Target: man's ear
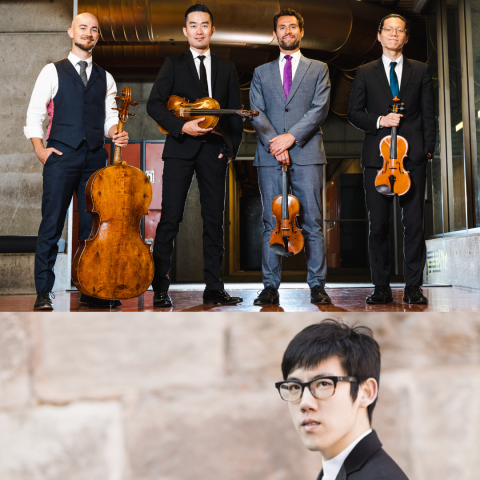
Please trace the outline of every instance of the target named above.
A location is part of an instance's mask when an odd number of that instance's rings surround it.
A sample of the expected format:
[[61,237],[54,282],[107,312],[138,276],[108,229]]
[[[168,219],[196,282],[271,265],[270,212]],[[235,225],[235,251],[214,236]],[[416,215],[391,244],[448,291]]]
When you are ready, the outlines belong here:
[[369,378],[359,386],[359,397],[360,402],[359,405],[364,408],[366,408],[374,402],[377,397],[378,393],[378,386],[377,381],[373,378]]
[[73,29],[71,28],[70,27],[67,31],[68,34],[71,39],[73,39],[74,38]]

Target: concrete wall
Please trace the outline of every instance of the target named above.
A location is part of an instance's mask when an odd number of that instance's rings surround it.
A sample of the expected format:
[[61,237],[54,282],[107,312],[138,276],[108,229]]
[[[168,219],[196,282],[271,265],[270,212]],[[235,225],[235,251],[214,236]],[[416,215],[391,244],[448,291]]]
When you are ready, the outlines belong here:
[[[0,479],[5,480],[54,480],[61,479],[156,480],[224,479],[233,480],[307,480],[316,478],[321,465],[320,455],[305,450],[294,429],[285,405],[272,385],[281,378],[279,365],[284,350],[290,339],[303,327],[326,318],[327,314],[283,315],[205,314],[181,315],[144,314],[113,320],[104,314],[28,315],[5,314],[0,323]],[[372,327],[382,350],[382,371],[379,399],[373,423],[387,451],[405,471],[410,480],[477,480],[480,463],[480,404],[480,321],[477,315],[455,316],[436,314],[375,314],[344,315],[345,320]]]

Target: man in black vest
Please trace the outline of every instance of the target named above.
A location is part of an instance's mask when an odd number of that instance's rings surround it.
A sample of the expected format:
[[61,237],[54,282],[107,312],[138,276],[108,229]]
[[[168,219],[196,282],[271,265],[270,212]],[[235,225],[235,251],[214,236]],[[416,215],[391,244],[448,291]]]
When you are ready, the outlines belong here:
[[353,327],[335,320],[327,319],[320,323],[308,326],[295,336],[289,344],[284,354],[281,367],[284,380],[275,384],[282,399],[288,402],[288,408],[295,427],[307,449],[321,454],[323,468],[316,480],[408,480],[403,471],[383,449],[377,434],[371,427],[372,416],[377,401],[381,362],[380,349],[369,328],[361,326]]
[[[98,21],[94,15],[85,12],[74,19],[68,33],[72,41],[72,50],[68,57],[44,67],[37,80],[29,105],[24,133],[31,140],[39,160],[44,164],[43,177],[42,220],[38,234],[35,259],[35,280],[37,295],[34,310],[53,310],[52,293],[55,277],[53,269],[58,251],[57,243],[61,236],[73,192],[77,194],[79,218],[79,240],[87,239],[92,229],[92,215],[86,212],[85,189],[87,181],[94,172],[106,166],[108,155],[104,145],[104,134],[110,136],[115,144],[122,147],[128,144],[128,133],[117,134],[118,114],[111,108],[115,107],[116,86],[112,76],[92,62],[92,51],[99,37]],[[80,302],[94,307],[108,307],[111,303],[81,294]],[[49,117],[46,149],[43,144],[43,132],[42,123],[47,112]],[[117,301],[113,304],[117,306],[122,304]]]
[[177,56],[166,58],[154,84],[147,105],[147,112],[155,121],[170,133],[166,141],[163,157],[164,162],[161,219],[157,227],[153,254],[155,265],[155,274],[152,284],[154,292],[154,307],[171,307],[172,303],[169,295],[171,260],[175,240],[182,218],[189,189],[195,172],[199,184],[203,232],[204,275],[206,286],[203,296],[203,304],[236,304],[243,301],[240,297],[231,297],[224,289],[224,285],[220,278],[220,273],[224,250],[223,222],[224,217],[225,181],[228,161],[235,156],[240,145],[243,131],[243,120],[237,116],[222,116],[215,130],[198,127],[203,118],[186,122],[178,118],[166,108],[170,95],[176,95],[191,101],[205,97],[212,97],[218,101],[221,109],[240,109],[241,105],[238,78],[234,64],[210,53],[209,43],[214,30],[212,13],[205,5],[197,4],[186,10],[184,33],[190,46],[187,52]]
[[[364,186],[370,225],[369,240],[369,253],[374,291],[366,300],[366,304],[385,304],[393,301],[390,280],[389,228],[390,208],[393,199],[378,192],[375,187],[375,176],[384,163],[379,154],[379,145],[382,139],[391,133],[391,127],[398,126],[398,134],[406,138],[409,145],[408,157],[404,162],[405,169],[409,172],[411,180],[410,190],[398,199],[402,210],[402,223],[404,227],[404,274],[406,286],[404,290],[403,301],[412,304],[427,304],[427,299],[420,288],[426,259],[426,248],[424,234],[424,206],[426,182],[427,158],[431,158],[434,153],[436,138],[435,101],[431,76],[427,64],[407,59],[402,55],[403,47],[408,41],[408,22],[398,14],[392,14],[382,19],[378,32],[378,40],[383,46],[383,57],[357,69],[349,104],[348,119],[351,124],[365,132],[362,154],[362,165],[364,169]],[[405,108],[403,114],[387,113],[395,95],[399,97]]]

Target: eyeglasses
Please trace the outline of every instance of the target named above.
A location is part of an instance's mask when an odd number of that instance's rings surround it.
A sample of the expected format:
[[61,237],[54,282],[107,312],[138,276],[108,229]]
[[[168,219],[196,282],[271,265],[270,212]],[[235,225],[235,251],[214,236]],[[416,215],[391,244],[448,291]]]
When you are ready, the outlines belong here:
[[312,395],[316,398],[320,399],[329,397],[334,395],[336,388],[338,382],[343,382],[358,383],[357,377],[341,376],[323,376],[304,383],[291,380],[284,381],[275,383],[275,386],[278,390],[282,399],[289,402],[299,400],[303,395],[305,387],[308,387]]
[[400,27],[401,28],[397,28],[388,26],[385,26],[381,29],[388,35],[392,35],[395,30],[396,34],[401,36],[401,35],[405,34],[405,29]]

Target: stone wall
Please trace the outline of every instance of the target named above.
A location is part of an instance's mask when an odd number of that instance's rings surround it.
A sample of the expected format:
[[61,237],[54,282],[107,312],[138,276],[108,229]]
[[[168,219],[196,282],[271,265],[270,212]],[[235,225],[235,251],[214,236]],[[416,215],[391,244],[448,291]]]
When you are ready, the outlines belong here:
[[[0,479],[5,480],[93,480],[189,480],[193,478],[240,480],[313,480],[321,467],[320,455],[305,450],[295,431],[286,408],[272,384],[281,378],[279,365],[283,351],[291,338],[304,327],[328,316],[324,314],[299,315],[189,314],[162,315],[158,313],[115,317],[102,313],[85,315],[3,315],[0,324]],[[476,480],[480,466],[480,403],[480,321],[477,316],[430,314],[376,314],[343,315],[344,320],[372,327],[382,350],[382,371],[379,399],[373,423],[388,453],[399,463],[411,480]]]

